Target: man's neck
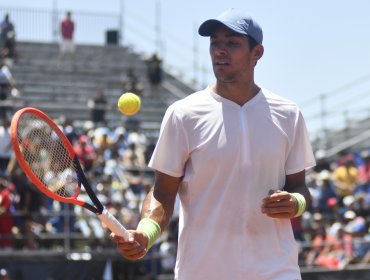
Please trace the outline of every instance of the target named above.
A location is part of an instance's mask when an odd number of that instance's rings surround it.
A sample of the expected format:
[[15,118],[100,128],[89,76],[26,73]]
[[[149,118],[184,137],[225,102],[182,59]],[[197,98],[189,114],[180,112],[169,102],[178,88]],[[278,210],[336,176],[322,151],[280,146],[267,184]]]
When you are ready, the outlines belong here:
[[218,81],[217,83],[211,86],[212,91],[213,91],[224,98],[228,99],[240,105],[241,106],[248,102],[250,100],[257,95],[260,90],[260,86],[259,88],[253,81],[250,83],[245,83],[241,85],[239,84],[227,83],[223,83]]

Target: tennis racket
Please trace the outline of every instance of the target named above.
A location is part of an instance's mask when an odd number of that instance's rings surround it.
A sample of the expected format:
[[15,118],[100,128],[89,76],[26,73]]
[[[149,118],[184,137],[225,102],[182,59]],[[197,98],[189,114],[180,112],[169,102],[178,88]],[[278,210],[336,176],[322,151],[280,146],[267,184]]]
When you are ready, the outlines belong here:
[[[68,139],[53,120],[40,110],[30,107],[26,107],[16,112],[13,117],[11,123],[11,143],[18,163],[32,183],[44,194],[53,199],[62,202],[69,203],[81,206],[96,214],[99,218],[113,233],[128,240],[128,232],[113,215],[109,213],[99,200],[88,182],[72,145]],[[82,185],[91,200],[92,204],[78,198],[81,192]]]

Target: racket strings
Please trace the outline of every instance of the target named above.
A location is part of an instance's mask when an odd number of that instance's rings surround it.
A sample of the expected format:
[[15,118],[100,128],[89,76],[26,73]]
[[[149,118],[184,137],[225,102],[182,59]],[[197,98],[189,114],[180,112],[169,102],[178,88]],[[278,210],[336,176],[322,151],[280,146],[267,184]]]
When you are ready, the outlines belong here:
[[76,167],[68,152],[56,132],[44,121],[40,118],[32,114],[23,114],[18,123],[17,137],[24,158],[28,165],[36,176],[43,184],[47,188],[54,193],[62,197],[73,197],[79,189],[79,183],[77,178]]

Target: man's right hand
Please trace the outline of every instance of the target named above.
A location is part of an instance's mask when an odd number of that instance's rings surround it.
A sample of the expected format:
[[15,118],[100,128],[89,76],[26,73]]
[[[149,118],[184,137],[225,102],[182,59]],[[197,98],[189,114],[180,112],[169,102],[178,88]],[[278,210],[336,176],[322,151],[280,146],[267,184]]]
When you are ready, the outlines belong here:
[[147,235],[141,231],[129,230],[129,238],[130,239],[126,240],[122,237],[118,236],[113,233],[110,234],[110,239],[117,244],[117,247],[123,257],[129,260],[135,261],[144,258],[147,253],[147,249],[148,239]]

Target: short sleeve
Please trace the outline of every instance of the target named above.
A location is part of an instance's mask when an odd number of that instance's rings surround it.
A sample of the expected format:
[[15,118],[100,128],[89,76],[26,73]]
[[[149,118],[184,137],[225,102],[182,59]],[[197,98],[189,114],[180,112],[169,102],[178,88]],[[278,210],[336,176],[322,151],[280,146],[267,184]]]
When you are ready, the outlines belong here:
[[294,126],[294,130],[293,137],[286,162],[285,166],[286,174],[288,175],[293,174],[312,167],[316,164],[309,138],[305,122],[301,112],[298,111],[297,117]]
[[183,125],[181,117],[176,112],[174,103],[167,110],[163,119],[157,143],[149,163],[148,166],[163,173],[176,177],[181,177],[184,172],[184,167],[189,155],[188,137]]

